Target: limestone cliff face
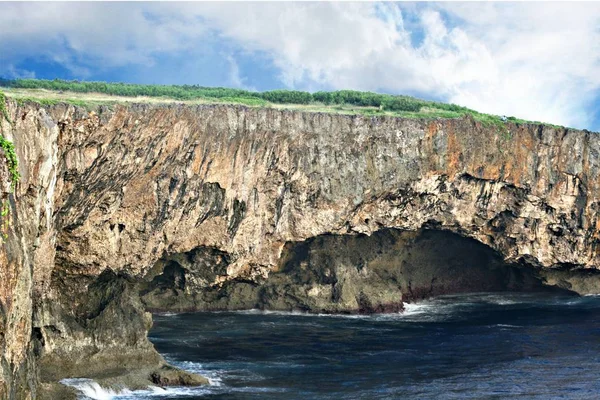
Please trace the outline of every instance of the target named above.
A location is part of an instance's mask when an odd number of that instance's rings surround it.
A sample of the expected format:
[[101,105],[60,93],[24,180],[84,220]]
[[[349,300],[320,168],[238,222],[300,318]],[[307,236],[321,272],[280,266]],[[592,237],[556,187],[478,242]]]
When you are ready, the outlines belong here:
[[499,251],[508,261],[524,257],[544,267],[570,265],[593,268],[598,264],[598,193],[600,165],[600,136],[591,133],[537,126],[508,126],[509,133],[479,126],[469,119],[432,122],[387,118],[381,119],[216,106],[192,107],[155,107],[139,106],[91,116],[78,115],[72,108],[52,117],[63,126],[58,146],[62,152],[62,170],[55,197],[58,264],[77,274],[95,274],[107,268],[143,275],[162,255],[186,252],[200,246],[218,248],[234,258],[221,279],[242,275],[265,274],[278,263],[284,244],[326,233],[370,233],[385,227],[415,230],[427,223],[471,237]]
[[[359,235],[367,238],[383,230],[419,232],[424,229],[448,231],[487,248],[495,255],[484,258],[492,264],[505,263],[535,269],[546,283],[581,292],[597,290],[597,275],[570,274],[574,268],[592,272],[598,267],[600,139],[595,133],[542,126],[507,124],[505,128],[484,126],[469,119],[432,121],[335,115],[227,106],[158,106],[102,107],[92,112],[64,104],[45,108],[31,103],[21,106],[9,101],[9,113],[15,124],[7,132],[17,149],[22,177],[15,194],[8,194],[7,173],[1,167],[2,197],[12,204],[7,239],[0,249],[0,398],[24,398],[35,392],[36,359],[43,366],[67,358],[69,362],[47,380],[73,375],[75,370],[96,373],[89,365],[90,358],[105,363],[120,354],[119,365],[162,362],[145,337],[150,320],[136,296],[175,290],[192,298],[205,289],[216,300],[237,292],[261,297],[256,287],[286,271],[304,271],[308,261],[288,262],[302,243],[324,235]],[[323,298],[336,304],[322,306],[331,311],[400,309],[406,289],[382,284],[390,276],[378,273],[377,292],[389,293],[383,297],[342,282],[371,281],[369,267],[339,269],[335,264],[315,282],[308,279],[296,297]],[[286,308],[282,293],[274,293],[264,303]],[[256,304],[243,302],[222,304],[224,308],[242,308]],[[132,320],[130,328],[108,327],[118,320]],[[393,243],[413,240],[392,232]],[[193,299],[188,308],[203,308]],[[156,295],[145,304],[152,308]]]
[[[4,159],[0,163],[0,198],[8,207],[7,213],[1,217],[2,243],[0,247],[0,398],[35,398],[37,374],[32,337],[33,329],[32,316],[35,305],[40,303],[42,291],[34,291],[35,279],[43,275],[48,276],[53,267],[54,261],[56,232],[53,218],[55,191],[59,162],[58,142],[59,130],[55,122],[44,109],[32,109],[30,120],[19,120],[18,129],[11,129],[4,123],[3,134],[15,143],[20,163],[21,181],[13,194],[10,189],[10,177]],[[10,111],[16,121],[16,111],[13,105]]]

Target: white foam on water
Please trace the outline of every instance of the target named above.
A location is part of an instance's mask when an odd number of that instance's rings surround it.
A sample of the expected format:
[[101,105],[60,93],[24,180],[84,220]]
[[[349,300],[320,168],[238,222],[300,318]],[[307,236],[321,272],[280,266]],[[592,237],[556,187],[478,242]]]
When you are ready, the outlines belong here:
[[492,298],[485,302],[487,303],[499,305],[508,305],[519,304],[519,302],[513,299],[505,298]]
[[122,400],[139,398],[158,397],[165,398],[165,396],[196,396],[210,393],[210,386],[186,387],[176,387],[162,388],[154,386],[150,386],[146,389],[142,390],[131,390],[125,389],[119,390],[115,390],[103,387],[94,380],[85,378],[76,378],[72,379],[64,379],[60,382],[79,391],[79,400],[105,400],[122,399]]
[[[374,319],[379,320],[402,319],[420,321],[436,321],[443,320],[454,314],[485,304],[504,306],[539,305],[576,305],[582,303],[582,298],[540,297],[539,293],[532,293],[498,292],[492,293],[479,293],[460,294],[440,296],[432,299],[422,300],[412,303],[404,303],[404,310],[397,313],[367,314],[350,314],[312,313],[301,311],[279,311],[256,309],[229,311],[214,311],[210,313],[221,314],[232,313],[246,315],[271,315],[301,317],[317,317],[359,319]],[[161,316],[170,316],[177,315],[176,313],[162,313]],[[600,294],[590,294],[585,297],[600,297]]]
[[[229,312],[238,314],[249,315],[272,315],[298,317],[317,317],[332,318],[355,319],[363,320],[370,319],[380,320],[399,319],[421,315],[426,316],[431,315],[445,314],[445,310],[456,307],[458,304],[438,304],[434,302],[425,301],[416,303],[405,303],[403,311],[395,313],[361,314],[346,314],[324,313],[311,313],[299,311],[277,311],[253,309],[249,310],[231,311],[224,311],[225,313]],[[446,308],[441,309],[442,305]],[[222,310],[217,313],[223,313]]]
[[168,317],[177,316],[178,314],[179,313],[171,312],[160,312],[155,314],[162,317]]
[[386,320],[395,319],[413,322],[438,322],[446,320],[450,318],[468,315],[469,311],[479,307],[484,304],[500,306],[512,306],[532,303],[533,304],[538,303],[539,299],[526,295],[510,293],[475,293],[470,294],[441,296],[433,299],[419,301],[412,303],[405,303],[403,312],[395,314],[379,314],[372,317],[378,320]]
[[[251,315],[271,315],[309,317],[318,317],[356,319],[372,319],[378,321],[400,320],[408,322],[441,322],[453,318],[467,318],[471,310],[477,309],[484,305],[490,305],[504,307],[526,307],[551,305],[568,306],[578,305],[582,302],[582,298],[576,298],[557,296],[541,297],[539,293],[484,292],[486,293],[475,293],[448,295],[410,303],[404,303],[404,310],[397,313],[388,313],[367,315],[359,314],[317,314],[298,311],[275,311],[255,309],[238,311],[232,313]],[[219,311],[219,313],[225,313],[233,311]]]
[[196,362],[188,361],[179,361],[172,359],[168,357],[164,357],[169,363],[186,371],[201,375],[208,379],[210,385],[213,386],[219,387],[223,385],[223,383],[221,375],[218,371],[205,369],[202,364]]
[[91,379],[79,378],[74,379],[63,379],[60,383],[73,387],[79,391],[83,397],[83,399],[102,400],[110,400],[115,398],[120,395],[128,395],[132,392],[128,390],[118,391],[100,386],[97,382]]
[[[258,315],[271,315],[292,316],[313,316],[317,315],[301,311],[281,311],[269,310],[253,309],[248,310],[232,311],[235,313],[241,314]],[[227,312],[229,311],[224,311]]]
[[337,318],[360,319],[367,319],[372,317],[372,315],[362,314],[317,313],[313,313],[301,311],[293,310],[295,311],[275,311],[271,310],[249,309],[251,310],[227,311],[218,311],[218,313],[232,313],[250,315],[271,315],[301,317],[318,317]]
[[434,299],[412,303],[405,303],[403,312],[396,314],[386,314],[376,315],[375,318],[381,320],[386,320],[395,319],[410,322],[435,322],[445,320],[460,311],[471,306],[470,302],[463,300],[456,302],[450,302],[443,300]]
[[402,315],[407,316],[426,314],[431,312],[435,310],[436,305],[428,302],[422,302],[418,303],[404,303],[404,310]]

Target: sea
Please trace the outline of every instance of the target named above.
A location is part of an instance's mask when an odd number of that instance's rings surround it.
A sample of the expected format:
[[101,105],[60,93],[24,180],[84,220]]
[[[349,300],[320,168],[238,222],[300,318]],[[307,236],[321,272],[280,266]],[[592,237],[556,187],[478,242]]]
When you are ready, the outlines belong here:
[[371,315],[323,315],[257,311],[154,314],[154,325],[149,335],[157,350],[171,363],[186,370],[202,374],[210,379],[210,384],[196,388],[175,387],[164,389],[155,387],[140,391],[114,391],[101,388],[94,380],[74,379],[64,382],[77,388],[81,399],[227,399],[238,400],[311,399],[600,399],[600,296],[575,297],[533,293],[480,293],[459,296],[447,296],[408,305],[403,313]]

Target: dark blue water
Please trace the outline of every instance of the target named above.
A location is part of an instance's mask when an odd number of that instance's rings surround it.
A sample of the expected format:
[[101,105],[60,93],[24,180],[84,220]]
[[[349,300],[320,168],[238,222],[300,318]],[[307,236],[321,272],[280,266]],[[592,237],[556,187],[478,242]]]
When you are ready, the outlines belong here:
[[410,306],[403,315],[382,315],[366,317],[319,316],[251,312],[157,315],[150,336],[156,347],[168,360],[186,369],[202,373],[212,379],[213,386],[194,389],[172,389],[166,392],[137,393],[122,397],[131,398],[200,399],[407,399],[595,399],[600,398],[600,297],[543,297],[535,295],[482,294],[457,297],[448,297]]

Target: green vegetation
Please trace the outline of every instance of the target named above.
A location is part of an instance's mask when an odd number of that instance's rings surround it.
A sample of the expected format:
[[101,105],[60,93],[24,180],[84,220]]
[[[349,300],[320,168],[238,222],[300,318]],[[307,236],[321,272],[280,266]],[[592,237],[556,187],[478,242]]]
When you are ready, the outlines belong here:
[[142,96],[171,98],[181,100],[208,99],[217,99],[223,101],[233,101],[251,105],[264,105],[268,103],[305,105],[319,103],[326,105],[350,105],[362,107],[371,107],[379,109],[374,111],[395,111],[418,112],[424,107],[441,111],[466,112],[471,110],[456,105],[426,101],[407,96],[400,96],[348,90],[329,92],[319,92],[313,93],[291,90],[275,90],[263,92],[256,92],[239,89],[205,87],[194,85],[151,85],[116,83],[51,80],[20,79],[12,80],[0,79],[0,86],[11,88],[30,89],[45,89],[45,90],[81,93],[100,93],[109,95],[135,97]]
[[261,93],[254,92],[263,99],[274,103],[289,104],[307,104],[312,103],[313,99],[311,94],[307,92],[296,91],[290,90],[274,90]]
[[[6,106],[6,98],[4,93],[0,90],[0,148],[3,149],[9,171],[11,175],[11,191],[14,191],[17,183],[20,177],[18,170],[18,161],[13,143],[4,138],[2,130],[4,121],[8,122],[9,125],[12,125]],[[7,231],[10,225],[10,218],[9,214],[10,206],[8,199],[3,199],[0,206],[0,217],[2,221],[0,228],[1,232],[0,243],[6,241],[8,237]]]
[[8,238],[8,231],[10,227],[10,216],[9,218],[10,206],[8,200],[2,200],[0,207],[0,221],[2,221],[0,227],[0,244],[5,243]]
[[[22,79],[10,80],[0,79],[0,86],[15,90],[22,89],[48,90],[60,94],[65,92],[74,93],[73,97],[80,93],[94,93],[108,96],[145,97],[214,103],[230,103],[241,104],[253,107],[262,107],[282,105],[290,109],[301,109],[309,111],[368,115],[366,116],[388,115],[409,118],[431,119],[440,118],[457,118],[468,116],[488,126],[496,126],[503,134],[507,131],[505,122],[520,123],[529,122],[512,117],[505,121],[498,116],[481,113],[458,105],[422,100],[414,97],[347,90],[328,92],[321,91],[313,93],[291,90],[275,90],[262,92],[216,87],[206,87],[195,85],[153,85],[78,81]],[[98,100],[82,99],[48,99],[27,97],[16,101],[33,101],[46,106],[62,101],[90,109],[100,104],[118,103],[119,97]]]
[[89,111],[94,111],[100,106],[112,105],[113,103],[117,103],[117,101],[97,101],[93,100],[71,99],[68,98],[64,99],[56,99],[37,97],[28,96],[22,97],[16,97],[10,96],[15,100],[18,105],[22,106],[28,103],[34,103],[41,106],[46,107],[56,105],[61,103],[65,103],[84,108]]
[[250,100],[252,105],[261,100],[275,103],[288,104],[308,104],[313,100],[310,93],[306,92],[282,90],[269,91],[260,93],[237,89],[203,87],[195,85],[149,85],[99,82],[87,82],[56,80],[17,79],[13,80],[0,79],[0,86],[11,88],[32,89],[43,89],[55,91],[66,91],[80,93],[101,93],[110,95],[134,97],[138,96],[161,97],[185,100],[204,99],[208,98],[217,99],[237,99]]
[[11,177],[11,190],[14,190],[18,181],[20,177],[18,170],[18,162],[13,143],[0,136],[0,146],[4,151],[4,153]]
[[2,134],[3,122],[5,119],[12,126],[12,122],[9,117],[8,112],[6,108],[6,99],[4,93],[0,91],[0,113],[2,114],[0,118],[0,146],[4,151],[4,152],[11,177],[11,188],[13,191],[20,177],[18,170],[18,162],[16,154],[13,143],[5,139]]
[[8,112],[6,108],[6,99],[5,95],[1,90],[0,93],[0,129],[2,125],[2,121],[5,120],[10,123],[11,123],[10,118],[8,114]]
[[1,206],[0,207],[0,216],[2,217],[6,217],[9,213],[9,205],[8,201],[3,201]]
[[395,96],[370,92],[364,92],[349,90],[339,90],[341,91],[329,92],[317,92],[312,95],[313,101],[320,102],[327,105],[334,104],[349,104],[368,107],[369,106],[376,107],[380,107],[387,98],[400,97],[406,97],[404,96]]
[[90,93],[100,93],[109,95],[134,97],[141,96],[171,98],[181,100],[208,99],[236,102],[249,105],[286,104],[305,105],[319,103],[326,105],[349,105],[376,108],[380,111],[395,111],[418,112],[424,107],[446,111],[469,111],[468,109],[455,105],[426,101],[407,96],[400,96],[348,90],[329,92],[319,92],[313,93],[291,90],[275,90],[263,92],[256,92],[239,89],[205,87],[194,85],[150,85],[118,83],[23,79],[10,80],[0,79],[0,86],[11,88],[28,89],[42,89],[61,92]]
[[27,103],[28,102],[32,102],[45,106],[50,106],[55,105],[59,103],[59,101],[52,99],[42,99],[27,97],[23,97],[25,98],[17,98],[16,100],[17,104],[21,106]]
[[266,101],[262,99],[254,98],[242,98],[228,97],[219,98],[220,103],[221,102],[228,103],[234,103],[246,105],[254,107],[264,107],[269,105],[269,102]]

